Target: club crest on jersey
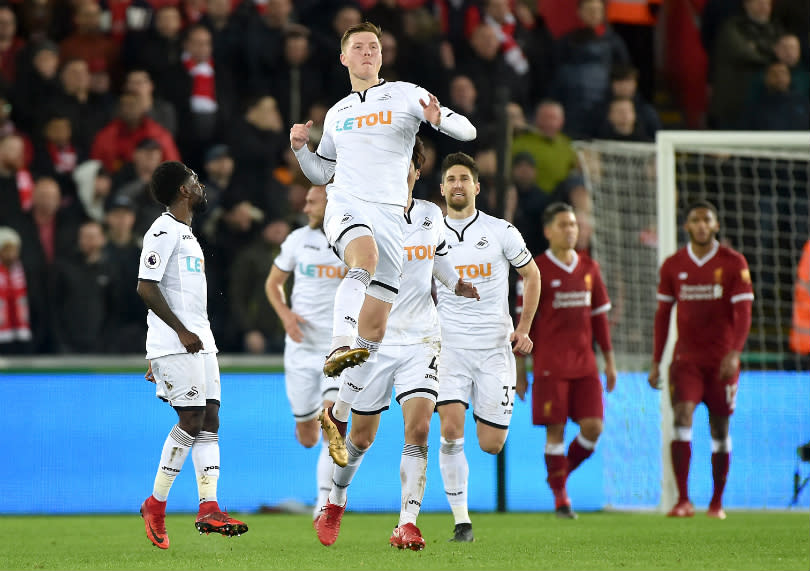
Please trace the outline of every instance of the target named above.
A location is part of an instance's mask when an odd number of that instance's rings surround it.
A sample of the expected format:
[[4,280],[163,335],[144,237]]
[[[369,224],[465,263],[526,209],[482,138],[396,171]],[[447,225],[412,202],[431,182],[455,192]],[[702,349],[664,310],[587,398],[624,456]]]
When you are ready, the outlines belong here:
[[144,263],[147,268],[151,269],[155,269],[160,265],[161,259],[158,253],[151,251],[146,256],[144,259]]
[[486,237],[484,235],[475,245],[475,247],[479,249],[483,249],[487,247],[489,243]]
[[345,224],[349,222],[353,219],[353,216],[351,214],[347,213],[346,213],[341,220],[341,224]]
[[717,285],[718,284],[722,283],[722,272],[723,272],[722,268],[716,268],[714,271],[714,281]]
[[427,230],[431,228],[433,224],[432,220],[428,217],[425,217],[425,219],[422,224],[422,228]]
[[586,274],[584,278],[584,281],[586,290],[590,291],[592,288],[592,279],[590,274]]

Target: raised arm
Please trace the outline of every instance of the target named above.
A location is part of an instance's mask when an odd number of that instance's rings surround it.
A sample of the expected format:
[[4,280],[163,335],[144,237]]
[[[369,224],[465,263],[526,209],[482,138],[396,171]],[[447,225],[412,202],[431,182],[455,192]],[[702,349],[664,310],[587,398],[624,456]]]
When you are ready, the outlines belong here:
[[445,107],[440,106],[437,98],[433,94],[428,94],[428,102],[421,98],[419,102],[422,106],[425,119],[438,131],[446,134],[458,140],[467,141],[475,139],[477,135],[477,131],[474,125],[465,117]]
[[314,121],[311,120],[304,124],[297,123],[292,126],[290,132],[290,140],[291,146],[305,176],[314,184],[320,185],[327,184],[331,179],[334,174],[335,168],[335,160],[324,157],[314,152],[310,151],[307,145],[309,141],[309,131]]

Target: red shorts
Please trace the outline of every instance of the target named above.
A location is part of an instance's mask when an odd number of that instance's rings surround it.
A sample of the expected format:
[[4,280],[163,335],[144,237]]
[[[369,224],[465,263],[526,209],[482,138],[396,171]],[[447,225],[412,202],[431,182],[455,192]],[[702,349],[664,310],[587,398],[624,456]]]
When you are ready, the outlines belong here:
[[551,377],[535,378],[532,390],[532,407],[533,425],[564,424],[569,417],[575,421],[585,418],[603,418],[604,410],[602,396],[603,387],[598,375],[594,375],[573,379],[555,379]]
[[675,360],[670,367],[670,395],[673,406],[677,403],[687,401],[697,404],[704,402],[711,415],[720,416],[731,416],[735,408],[739,374],[739,370],[730,378],[722,380],[718,378],[718,365],[705,365]]

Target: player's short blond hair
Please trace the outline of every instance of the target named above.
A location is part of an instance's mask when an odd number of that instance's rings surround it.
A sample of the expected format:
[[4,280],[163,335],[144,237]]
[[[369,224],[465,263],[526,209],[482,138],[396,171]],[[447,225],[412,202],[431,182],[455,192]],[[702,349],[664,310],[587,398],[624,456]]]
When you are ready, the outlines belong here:
[[381,36],[382,32],[381,28],[370,22],[366,21],[349,27],[344,33],[341,40],[341,51],[345,53],[345,47],[348,43],[349,40],[352,35],[363,32],[369,32],[374,34],[381,43]]

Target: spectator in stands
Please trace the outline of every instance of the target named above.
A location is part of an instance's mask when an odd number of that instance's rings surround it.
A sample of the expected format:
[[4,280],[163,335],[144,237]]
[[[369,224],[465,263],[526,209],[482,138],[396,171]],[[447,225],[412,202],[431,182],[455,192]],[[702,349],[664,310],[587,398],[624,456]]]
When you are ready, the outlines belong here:
[[146,69],[131,69],[126,73],[123,86],[123,91],[135,93],[138,97],[146,115],[164,127],[174,138],[177,134],[177,113],[172,103],[154,95],[155,85]]
[[[790,86],[791,91],[797,92],[806,98],[810,96],[810,72],[802,64],[801,60],[800,43],[798,37],[792,34],[782,34],[775,43],[773,48],[776,61],[783,63],[789,68],[791,77]],[[746,107],[758,102],[765,90],[765,78],[767,69],[755,74],[748,88],[746,100]]]
[[60,43],[60,53],[63,61],[77,58],[85,60],[89,63],[93,60],[99,58],[103,60],[112,77],[120,79],[119,61],[120,57],[120,48],[116,41],[101,30],[101,9],[98,3],[92,0],[76,3],[74,20],[75,26],[75,32]]
[[33,181],[24,164],[24,144],[22,138],[14,134],[0,137],[0,224],[13,226],[17,229],[17,225],[24,212],[30,211],[32,204]]
[[714,60],[714,81],[708,116],[709,126],[718,129],[735,129],[739,126],[748,86],[756,73],[763,70],[768,63],[774,59],[773,47],[782,32],[782,27],[771,19],[771,0],[743,0],[743,12],[731,18],[722,25],[715,43]]
[[147,117],[137,95],[130,93],[124,93],[119,97],[118,118],[114,119],[99,131],[93,142],[90,155],[91,158],[101,160],[106,170],[112,173],[116,172],[126,163],[131,161],[135,147],[139,141],[148,138],[156,140],[163,150],[164,160],[179,160],[180,156],[174,141],[170,133],[151,118]]
[[810,102],[806,94],[801,94],[791,89],[791,75],[788,66],[778,61],[768,65],[765,74],[765,90],[758,99],[749,104],[744,110],[741,117],[740,127],[749,130],[773,130],[782,131],[810,129]]
[[33,349],[31,326],[29,320],[29,311],[28,290],[25,269],[20,259],[21,241],[19,234],[10,227],[2,226],[0,230],[0,354],[5,355],[29,354]]
[[136,217],[135,205],[126,195],[118,195],[109,202],[105,217],[106,233],[107,239],[104,254],[112,271],[110,287],[110,299],[114,309],[108,317],[105,351],[113,353],[128,353],[145,342],[146,330],[146,322],[143,317],[146,311],[146,307],[133,285],[137,285],[139,261],[141,252],[140,237],[133,233]]
[[614,97],[608,105],[606,114],[597,133],[597,138],[621,141],[636,142],[652,141],[652,137],[646,132],[638,120],[634,101],[630,98],[620,97]]
[[58,77],[59,61],[59,55],[58,48],[55,43],[45,40],[34,45],[31,51],[32,57],[30,66],[21,66],[14,88],[14,118],[26,132],[35,132],[41,128],[41,119],[38,115],[46,102],[59,92],[59,81]]
[[95,160],[86,160],[76,167],[73,172],[73,179],[77,192],[78,198],[88,216],[92,219],[100,222],[104,221],[106,204],[112,192],[112,177],[102,167],[101,161]]
[[17,36],[17,24],[16,15],[9,5],[4,5],[0,7],[0,78],[8,84],[14,84],[16,77],[16,68],[18,55],[25,45],[25,41],[21,37]]
[[562,103],[567,119],[565,126],[565,133],[574,138],[588,135],[590,131],[588,122],[595,110],[605,102],[610,86],[610,71],[616,65],[630,63],[629,53],[623,41],[605,22],[605,11],[604,0],[579,0],[578,14],[584,26],[561,37],[558,41],[555,60],[556,77],[550,91],[553,97]]
[[199,23],[207,28],[211,34],[213,46],[213,59],[228,67],[235,68],[243,67],[239,61],[235,59],[238,52],[241,30],[241,23],[233,13],[231,0],[206,0],[206,10]]
[[322,71],[313,53],[309,30],[303,26],[291,25],[285,30],[283,45],[283,55],[277,71],[272,77],[270,83],[263,88],[264,92],[276,94],[283,125],[289,125],[306,121],[310,118],[303,116],[324,90]]
[[197,227],[202,227],[212,212],[219,208],[225,196],[232,192],[231,187],[235,164],[229,148],[224,144],[216,144],[206,151],[204,158],[204,165],[202,181],[205,187],[208,203],[208,211],[194,217],[201,219]]
[[85,158],[87,150],[78,148],[73,144],[72,129],[69,117],[58,109],[49,113],[42,129],[41,135],[36,139],[35,156],[31,168],[35,176],[47,176],[56,179],[65,196],[76,197],[76,189],[72,174],[78,163]]
[[230,319],[241,340],[241,350],[256,354],[268,352],[279,353],[283,352],[285,331],[281,322],[275,316],[265,293],[264,285],[275,258],[279,254],[281,244],[291,231],[290,225],[285,220],[278,219],[267,222],[260,235],[246,248],[238,253],[229,273],[230,278],[228,290]]
[[[138,142],[133,153],[132,162],[124,165],[114,177],[114,197],[125,196],[132,202],[136,212],[135,234],[141,236],[145,233],[155,220],[166,209],[163,205],[154,200],[149,185],[152,175],[157,167],[164,161],[164,153],[159,143],[155,139],[147,138]],[[126,180],[128,181],[119,186],[116,182]]]
[[504,54],[500,50],[498,35],[493,27],[482,23],[474,30],[470,39],[469,50],[457,58],[459,62],[456,69],[458,73],[466,75],[472,79],[478,90],[479,107],[483,109],[491,109],[496,100],[496,88],[503,87],[507,89],[507,100],[516,102],[525,108],[529,103],[529,82],[526,75],[519,72],[517,68],[513,67],[506,62]]
[[141,33],[147,29],[151,22],[154,14],[154,9],[151,3],[147,0],[100,0],[99,4],[102,11],[101,19],[104,24],[103,28],[120,46],[128,34],[136,34]]
[[103,352],[106,345],[107,322],[114,309],[110,286],[114,277],[112,268],[104,255],[106,240],[102,225],[95,221],[86,221],[80,226],[78,236],[78,253],[56,261],[50,285],[52,319],[58,352],[66,354]]
[[180,12],[177,6],[172,4],[163,4],[156,10],[153,27],[144,33],[137,33],[128,34],[125,40],[124,49],[126,64],[128,69],[146,69],[156,86],[156,95],[167,99],[171,99],[164,90],[172,89],[175,72],[181,65],[181,56],[183,49],[182,26],[182,20]]
[[279,66],[283,54],[284,32],[287,26],[293,22],[292,14],[293,8],[291,0],[273,0],[266,3],[264,12],[258,17],[253,17],[248,21],[242,42],[242,58],[246,65],[248,86],[248,94],[266,93],[266,88]]
[[608,114],[607,103],[616,98],[632,99],[636,115],[636,121],[641,132],[652,138],[661,127],[661,122],[657,112],[653,106],[642,97],[638,90],[638,71],[634,66],[621,64],[613,67],[610,74],[611,82],[606,104],[598,108],[591,121],[591,125],[594,130],[592,134],[596,135]]
[[60,89],[47,104],[49,108],[58,109],[70,118],[73,138],[74,143],[86,153],[90,150],[95,134],[110,120],[113,109],[106,99],[95,94],[90,91],[91,76],[88,62],[78,58],[63,62],[59,77],[60,81]]
[[249,101],[244,117],[237,120],[229,131],[229,147],[236,165],[234,188],[239,191],[239,199],[246,200],[262,210],[270,219],[283,217],[286,212],[283,196],[278,194],[283,192],[272,173],[279,163],[282,150],[289,148],[289,137],[284,128],[276,101],[272,96],[264,95]]
[[474,156],[483,141],[491,142],[494,136],[495,129],[493,112],[493,108],[481,108],[478,104],[478,91],[472,80],[467,75],[456,75],[449,82],[449,102],[447,106],[467,117],[476,128],[478,135],[474,141],[457,141],[448,137],[440,137],[436,138],[438,154],[442,156],[459,151]]
[[524,238],[527,247],[533,256],[537,256],[545,251],[548,246],[548,242],[544,234],[541,222],[544,210],[553,200],[552,195],[542,190],[536,183],[536,161],[530,153],[524,151],[515,155],[512,161],[511,179],[517,194],[517,205],[513,222]]
[[566,119],[566,115],[561,104],[551,100],[546,100],[539,103],[535,113],[534,130],[528,130],[516,135],[512,144],[512,157],[521,152],[528,152],[535,160],[537,173],[536,184],[547,193],[553,192],[559,183],[565,180],[578,166],[577,158],[569,137],[562,132]]
[[205,26],[198,24],[188,29],[181,58],[184,71],[176,74],[173,84],[177,90],[171,97],[178,112],[183,129],[179,131],[179,144],[186,163],[194,170],[202,167],[202,156],[205,150],[221,138],[226,128],[235,96],[230,74],[228,68],[213,59],[211,34]]
[[49,285],[55,262],[69,258],[75,251],[79,226],[85,217],[79,205],[61,206],[62,196],[57,182],[53,178],[41,177],[35,182],[32,194],[31,209],[13,224],[22,238],[22,258],[26,273],[29,296],[31,325],[34,336],[34,352],[53,352],[56,348],[56,341],[53,334],[52,319],[52,310],[50,306]]

